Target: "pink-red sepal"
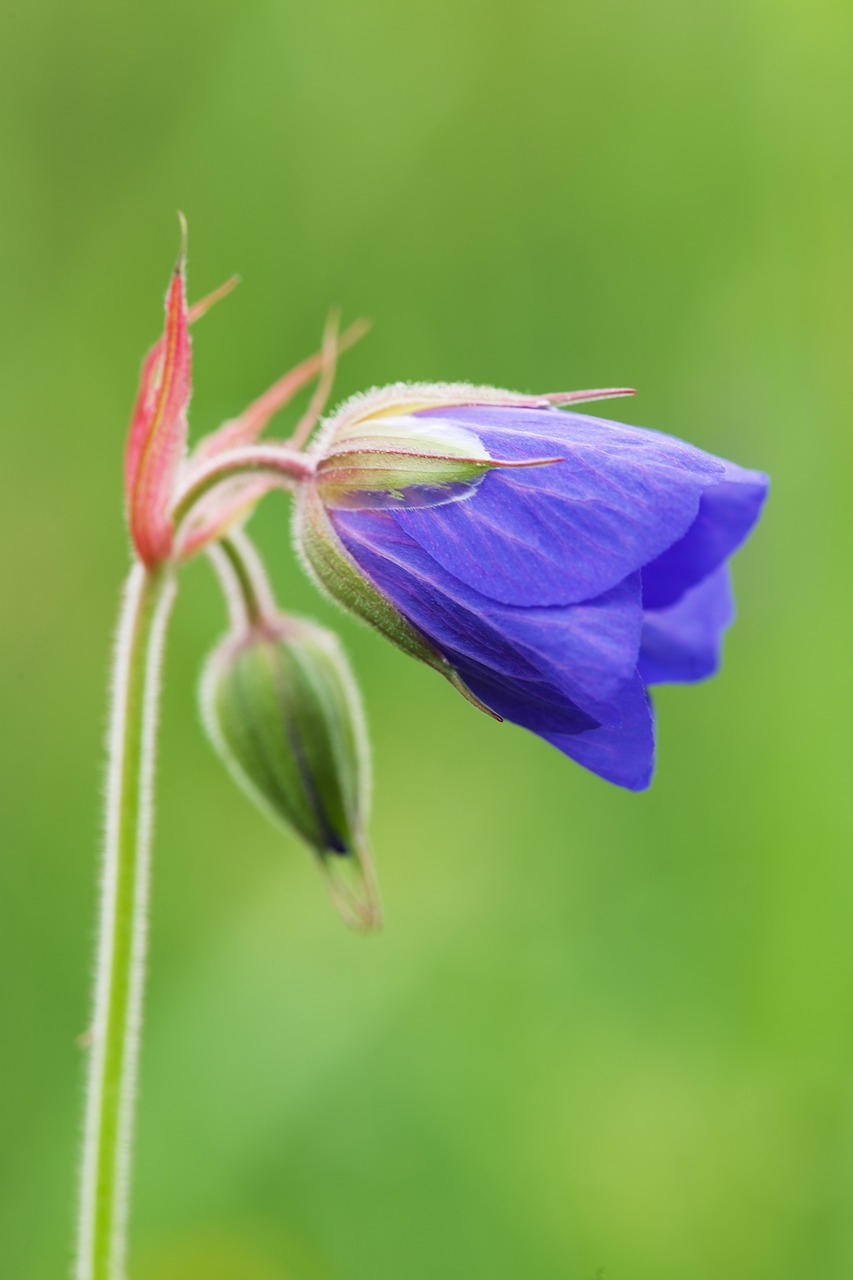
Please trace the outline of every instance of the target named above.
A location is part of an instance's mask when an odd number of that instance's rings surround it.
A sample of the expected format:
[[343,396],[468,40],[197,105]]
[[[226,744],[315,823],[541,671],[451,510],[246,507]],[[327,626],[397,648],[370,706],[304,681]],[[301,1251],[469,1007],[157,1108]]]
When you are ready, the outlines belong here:
[[177,473],[185,452],[187,439],[187,411],[191,388],[191,359],[183,251],[167,292],[164,334],[145,358],[137,401],[133,413],[125,456],[125,491],[130,532],[138,557],[149,567],[168,559],[172,551],[173,529],[169,511]]

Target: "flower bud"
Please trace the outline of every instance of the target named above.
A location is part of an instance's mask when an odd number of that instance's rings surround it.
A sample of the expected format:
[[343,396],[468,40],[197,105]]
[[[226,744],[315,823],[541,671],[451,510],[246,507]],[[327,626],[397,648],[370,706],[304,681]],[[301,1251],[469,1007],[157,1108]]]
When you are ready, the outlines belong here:
[[364,831],[368,813],[370,782],[369,751],[360,699],[349,666],[334,635],[304,620],[278,615],[228,637],[210,658],[202,683],[202,709],[206,727],[217,751],[241,787],[272,819],[297,832],[316,854],[338,908],[347,923],[365,930],[380,924],[380,910]]

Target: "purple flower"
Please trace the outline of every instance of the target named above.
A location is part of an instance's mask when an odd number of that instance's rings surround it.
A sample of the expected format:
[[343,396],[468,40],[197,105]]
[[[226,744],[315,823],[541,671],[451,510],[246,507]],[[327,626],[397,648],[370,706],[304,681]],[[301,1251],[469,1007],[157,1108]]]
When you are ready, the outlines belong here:
[[606,780],[636,791],[649,786],[654,764],[654,725],[648,685],[702,680],[717,671],[724,631],[735,616],[727,560],[752,530],[766,495],[768,478],[710,455],[669,435],[558,409],[555,403],[602,397],[603,392],[537,399],[466,386],[397,386],[351,400],[330,420],[315,449],[316,476],[303,486],[297,513],[297,542],[315,576],[341,603],[359,613],[400,646],[444,673],[460,690],[497,716],[524,726]]

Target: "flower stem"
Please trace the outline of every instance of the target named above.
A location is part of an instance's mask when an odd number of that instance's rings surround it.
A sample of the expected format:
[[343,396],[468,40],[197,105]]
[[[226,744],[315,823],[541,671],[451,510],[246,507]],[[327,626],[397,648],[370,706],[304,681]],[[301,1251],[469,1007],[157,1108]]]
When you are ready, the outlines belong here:
[[216,486],[242,475],[269,475],[283,485],[304,481],[314,474],[316,464],[315,460],[287,446],[271,443],[245,445],[223,451],[204,461],[191,470],[186,482],[176,495],[171,513],[176,537],[198,501]]
[[106,836],[82,1171],[76,1280],[124,1280],[129,1179],[146,948],[150,861],[151,803],[160,666],[167,620],[175,592],[174,572],[168,565],[149,570],[137,563],[126,583],[114,663],[107,791]]
[[246,626],[257,627],[276,612],[271,589],[262,562],[252,542],[242,530],[236,529],[210,546],[208,550],[218,574],[228,605],[232,627]]

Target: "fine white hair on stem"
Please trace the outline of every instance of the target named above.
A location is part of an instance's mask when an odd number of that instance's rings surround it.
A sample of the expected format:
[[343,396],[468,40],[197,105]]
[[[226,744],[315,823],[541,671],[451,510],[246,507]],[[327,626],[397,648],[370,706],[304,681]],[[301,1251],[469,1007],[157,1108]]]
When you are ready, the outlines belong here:
[[276,607],[268,577],[260,556],[251,540],[242,529],[235,528],[219,541],[208,546],[206,550],[215,570],[226,601],[229,623],[233,631],[240,631],[248,624],[257,623],[274,616]]
[[136,564],[125,587],[113,663],[108,754],[105,837],[101,877],[101,903],[81,1179],[76,1280],[117,1280],[124,1275],[128,1197],[147,938],[154,760],[161,663],[167,621],[175,593],[174,574],[167,568],[150,573]]

